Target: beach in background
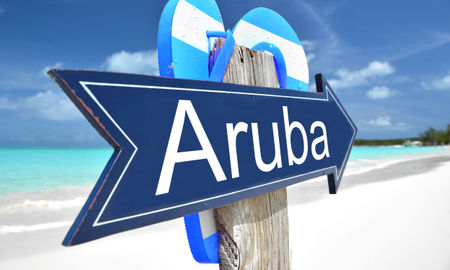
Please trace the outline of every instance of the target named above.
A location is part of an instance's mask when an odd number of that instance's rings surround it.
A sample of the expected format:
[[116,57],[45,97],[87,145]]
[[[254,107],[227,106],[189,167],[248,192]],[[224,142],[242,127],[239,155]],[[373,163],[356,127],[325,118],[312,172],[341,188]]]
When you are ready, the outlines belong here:
[[[450,147],[353,147],[338,195],[329,195],[325,176],[288,187],[291,258],[293,269],[410,269],[450,269],[450,166]],[[135,269],[216,269],[218,265],[200,265],[195,263],[190,254],[182,218],[115,235],[89,243],[70,248],[62,247],[60,243],[114,150],[107,148],[2,148],[0,152],[0,269],[61,269],[90,268],[94,265],[112,269],[131,267]]]

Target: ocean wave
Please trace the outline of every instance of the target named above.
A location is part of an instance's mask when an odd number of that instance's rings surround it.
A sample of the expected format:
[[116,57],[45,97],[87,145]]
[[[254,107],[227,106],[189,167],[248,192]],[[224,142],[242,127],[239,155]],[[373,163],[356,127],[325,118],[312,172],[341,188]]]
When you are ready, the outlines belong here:
[[72,222],[70,221],[57,221],[59,222],[54,222],[38,224],[28,225],[0,225],[0,235],[5,234],[14,233],[18,233],[34,231],[49,229],[51,229],[68,226],[72,224]]
[[77,198],[65,200],[29,200],[27,199],[19,203],[4,206],[0,206],[0,212],[11,212],[41,209],[46,210],[61,210],[61,209],[77,207],[82,205],[86,199],[81,197]]

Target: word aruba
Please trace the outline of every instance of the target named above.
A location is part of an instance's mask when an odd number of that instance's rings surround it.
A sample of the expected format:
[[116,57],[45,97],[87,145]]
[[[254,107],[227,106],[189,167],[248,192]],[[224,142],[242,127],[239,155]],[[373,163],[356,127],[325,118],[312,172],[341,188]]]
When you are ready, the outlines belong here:
[[[197,114],[190,100],[179,100],[176,111],[159,179],[156,192],[156,195],[165,194],[169,192],[174,168],[176,163],[186,162],[206,159],[208,162],[217,181],[223,181],[227,179]],[[288,106],[282,106],[283,117],[286,139],[289,166],[303,164],[308,156],[308,143],[306,131],[303,125],[297,121],[289,122]],[[278,127],[278,123],[273,122],[272,127],[275,151],[275,157],[271,163],[265,163],[262,159],[258,128],[258,123],[251,123],[251,130],[253,142],[255,162],[260,171],[267,172],[271,171],[276,167],[281,169],[282,165]],[[239,178],[239,167],[237,155],[236,142],[239,133],[247,133],[249,126],[246,122],[239,122],[236,124],[226,123],[226,129],[228,142],[228,146],[232,178]],[[327,130],[325,124],[320,121],[314,121],[310,128],[310,134],[314,134],[317,128],[321,129],[322,134],[313,140],[311,146],[311,153],[315,160],[321,160],[325,157],[330,158],[328,146]],[[186,114],[201,145],[201,150],[186,151],[182,152],[178,151]],[[298,129],[302,135],[303,143],[303,152],[299,158],[293,153],[291,141],[291,134],[294,129]],[[324,144],[322,153],[317,153],[316,146],[321,143]]]

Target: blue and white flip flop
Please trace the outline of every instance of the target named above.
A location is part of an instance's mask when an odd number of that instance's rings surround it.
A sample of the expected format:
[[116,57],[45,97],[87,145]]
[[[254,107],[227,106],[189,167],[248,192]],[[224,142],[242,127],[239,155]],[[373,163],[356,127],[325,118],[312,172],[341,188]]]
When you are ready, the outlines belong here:
[[[233,30],[225,32],[219,9],[214,0],[169,0],[164,9],[160,19],[158,33],[158,60],[160,76],[201,80],[221,81],[235,44],[269,52],[273,55],[281,88],[308,91],[309,73],[305,53],[301,43],[296,33],[281,15],[267,8],[256,8],[247,13],[236,25]],[[187,235],[192,254],[196,261],[204,263],[219,263],[218,255],[219,235],[215,222],[213,210],[208,210],[202,212],[186,216],[185,221]],[[208,66],[211,46],[219,36],[227,39],[211,70]]]

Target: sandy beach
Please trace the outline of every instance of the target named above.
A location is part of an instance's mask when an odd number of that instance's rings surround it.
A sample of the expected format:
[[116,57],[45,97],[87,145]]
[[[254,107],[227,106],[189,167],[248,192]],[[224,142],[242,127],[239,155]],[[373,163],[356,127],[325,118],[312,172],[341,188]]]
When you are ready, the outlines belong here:
[[[293,269],[450,269],[450,150],[437,153],[386,161],[377,167],[366,170],[358,164],[349,164],[340,189],[337,195],[329,195],[325,177],[288,187],[291,260]],[[69,192],[78,194],[71,204],[58,205],[57,201],[45,202],[47,209],[38,211],[42,193],[34,198],[18,213],[8,202],[17,200],[14,196],[26,196],[21,193],[0,198],[0,218],[7,219],[2,221],[0,231],[0,269],[198,269],[218,269],[218,265],[207,265],[197,264],[190,254],[182,218],[111,236],[92,242],[69,248],[61,246],[61,242],[83,201],[77,198],[87,196],[91,186],[83,186]],[[28,226],[13,226],[19,220]],[[59,195],[62,199],[67,191],[61,191]]]

